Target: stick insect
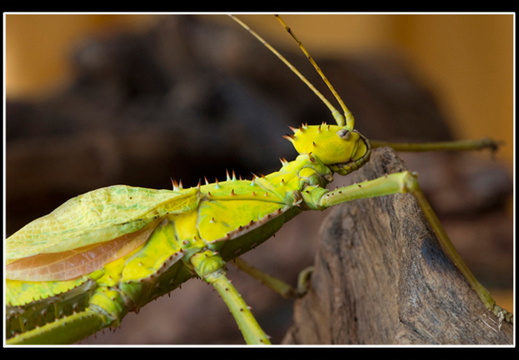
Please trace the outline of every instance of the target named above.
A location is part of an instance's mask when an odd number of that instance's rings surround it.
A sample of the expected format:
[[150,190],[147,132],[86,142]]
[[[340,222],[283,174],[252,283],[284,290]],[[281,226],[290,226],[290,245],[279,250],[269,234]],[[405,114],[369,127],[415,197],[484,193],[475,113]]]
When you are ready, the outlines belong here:
[[[488,292],[480,285],[460,258],[419,188],[416,175],[410,172],[390,174],[386,177],[330,191],[326,187],[335,174],[344,175],[356,170],[368,161],[371,148],[381,145],[370,141],[354,129],[355,119],[317,64],[281,18],[277,18],[294,39],[338,101],[342,113],[335,109],[327,99],[277,51],[238,18],[232,17],[284,62],[329,108],[336,124],[303,125],[287,137],[300,155],[293,161],[284,161],[279,171],[249,180],[239,180],[233,175],[223,182],[208,183],[187,189],[175,183],[172,190],[155,190],[119,185],[92,191],[69,200],[50,214],[32,222],[6,240],[7,344],[70,343],[80,340],[104,328],[117,326],[129,311],[135,311],[152,300],[171,291],[192,277],[199,277],[214,287],[229,308],[248,344],[268,344],[269,340],[245,302],[226,276],[225,264],[235,258],[239,268],[260,278],[278,292],[301,295],[305,289],[296,289],[257,273],[239,260],[239,256],[271,237],[284,223],[305,210],[321,210],[353,199],[409,192],[415,196],[445,249],[491,312],[510,321],[512,316],[496,305]],[[489,139],[471,142],[454,142],[448,145],[451,149],[472,150],[483,148],[495,149],[498,145]],[[419,144],[417,150],[438,150],[446,148],[447,144]],[[389,144],[398,149],[399,144]]]

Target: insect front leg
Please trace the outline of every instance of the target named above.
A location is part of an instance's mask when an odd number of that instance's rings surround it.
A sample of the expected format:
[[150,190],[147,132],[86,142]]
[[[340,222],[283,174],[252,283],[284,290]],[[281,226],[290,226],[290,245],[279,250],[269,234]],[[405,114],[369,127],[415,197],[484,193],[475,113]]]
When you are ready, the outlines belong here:
[[308,207],[321,210],[341,203],[353,200],[402,193],[411,193],[416,199],[425,217],[438,238],[440,244],[443,250],[449,257],[457,267],[477,294],[485,306],[500,319],[513,323],[513,315],[497,305],[488,291],[477,280],[456,250],[436,215],[419,186],[417,174],[406,171],[391,174],[375,179],[339,188],[335,190],[331,191],[317,187],[309,187],[303,193],[303,197]]

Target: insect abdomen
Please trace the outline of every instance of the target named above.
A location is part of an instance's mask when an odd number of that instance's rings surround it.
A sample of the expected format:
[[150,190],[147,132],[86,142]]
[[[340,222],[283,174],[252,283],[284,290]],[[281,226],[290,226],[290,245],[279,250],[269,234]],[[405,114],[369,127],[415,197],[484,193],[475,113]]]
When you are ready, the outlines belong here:
[[[6,320],[6,334],[8,338],[33,329],[83,310],[88,307],[89,301],[97,285],[93,280],[89,279],[73,288],[67,291],[48,297],[42,294],[40,299],[35,298],[34,301],[24,304],[14,304],[9,301],[10,297],[7,293]],[[14,291],[18,288],[34,286],[34,284],[26,283],[19,281],[6,280],[7,290]],[[47,286],[51,287],[56,283],[51,283]],[[39,286],[46,286],[40,284]]]

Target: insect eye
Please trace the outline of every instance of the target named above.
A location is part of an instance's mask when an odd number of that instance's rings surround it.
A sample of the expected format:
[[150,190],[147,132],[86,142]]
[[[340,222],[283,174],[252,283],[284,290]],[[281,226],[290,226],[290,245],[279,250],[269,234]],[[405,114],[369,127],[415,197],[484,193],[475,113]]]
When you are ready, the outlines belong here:
[[345,129],[342,129],[337,132],[338,136],[344,140],[349,140],[351,137],[351,132],[349,130]]

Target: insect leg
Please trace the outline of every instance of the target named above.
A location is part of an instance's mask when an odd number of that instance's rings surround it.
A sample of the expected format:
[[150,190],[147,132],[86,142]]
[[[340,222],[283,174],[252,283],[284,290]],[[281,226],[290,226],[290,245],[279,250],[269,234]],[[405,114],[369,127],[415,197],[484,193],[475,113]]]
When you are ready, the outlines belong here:
[[370,140],[371,148],[386,147],[390,147],[397,151],[419,152],[424,151],[443,151],[447,150],[462,151],[471,151],[484,149],[488,149],[492,151],[496,151],[500,143],[488,138],[484,138],[479,140],[462,140],[439,142],[413,143],[397,143],[378,141]]
[[237,268],[251,276],[280,295],[285,298],[292,298],[300,296],[306,292],[304,288],[301,283],[303,282],[302,280],[298,282],[298,287],[297,289],[281,280],[266,273],[252,266],[240,258],[235,258],[232,262]]
[[193,255],[190,260],[195,270],[200,277],[215,288],[229,309],[235,320],[247,344],[265,345],[270,343],[269,338],[257,322],[252,313],[240,294],[227,277],[224,268],[225,263],[221,256],[209,250]]
[[416,199],[425,217],[428,221],[436,235],[443,250],[450,258],[464,276],[471,286],[476,292],[485,306],[497,316],[510,322],[513,322],[513,315],[508,312],[497,305],[489,293],[477,280],[456,250],[432,208],[421,190],[418,182],[417,175],[408,171],[406,171],[387,175],[379,178],[325,192],[317,187],[302,193],[307,206],[322,209],[356,199],[382,196],[400,193],[411,193]]

